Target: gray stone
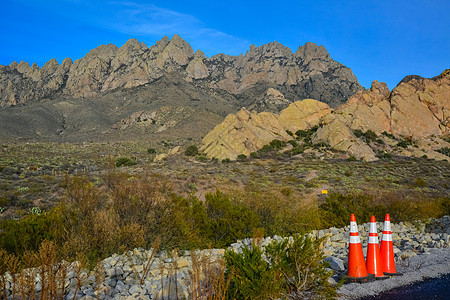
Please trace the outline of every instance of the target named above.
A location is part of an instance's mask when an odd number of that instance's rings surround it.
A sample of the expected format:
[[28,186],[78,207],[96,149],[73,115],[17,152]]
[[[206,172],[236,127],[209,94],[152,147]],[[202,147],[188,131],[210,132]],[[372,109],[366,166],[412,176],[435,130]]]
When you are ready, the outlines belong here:
[[344,271],[345,269],[344,264],[342,260],[334,256],[330,256],[325,258],[324,261],[329,262],[330,266],[330,268],[336,271]]
[[139,294],[145,294],[147,292],[145,288],[145,287],[138,285],[132,285],[129,290],[128,292],[133,295],[134,294],[138,293]]

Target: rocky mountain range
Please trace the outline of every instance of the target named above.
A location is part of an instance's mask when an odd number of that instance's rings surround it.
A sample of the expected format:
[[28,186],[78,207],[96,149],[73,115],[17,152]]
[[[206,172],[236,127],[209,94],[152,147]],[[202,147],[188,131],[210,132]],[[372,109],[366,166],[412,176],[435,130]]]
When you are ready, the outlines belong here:
[[[199,117],[206,120],[203,135],[229,113],[234,113],[244,106],[253,110],[279,112],[293,101],[306,98],[313,98],[335,107],[344,102],[362,88],[350,69],[332,59],[325,48],[309,42],[294,51],[276,42],[257,47],[251,46],[245,55],[233,56],[221,54],[208,58],[199,50],[195,52],[188,43],[175,34],[171,39],[165,37],[150,47],[132,38],[119,48],[111,44],[100,46],[92,50],[84,57],[75,61],[67,58],[60,64],[53,58],[40,69],[35,63],[31,66],[25,62],[14,62],[7,66],[0,66],[0,109],[0,136],[41,139],[72,140],[95,139],[100,133],[107,134],[113,128],[124,130],[124,126],[115,125],[131,120],[135,114],[143,111],[148,114],[156,113],[161,107],[176,111],[181,107],[193,108],[192,119],[187,118],[194,128]],[[149,124],[142,121],[139,125],[146,125],[151,133],[161,131],[161,126],[176,128],[171,119]],[[127,126],[127,130],[133,130],[134,126]],[[143,130],[134,130],[141,135]]]
[[333,149],[367,161],[377,160],[377,154],[392,153],[409,156],[425,156],[437,159],[449,159],[450,109],[450,70],[446,70],[441,75],[428,79],[417,76],[407,76],[390,92],[386,84],[374,81],[371,88],[357,93],[346,102],[334,110],[326,104],[315,100],[309,99],[292,103],[278,114],[267,112],[259,113],[251,112],[244,108],[236,114],[230,115],[203,139],[201,150],[209,157],[236,159],[240,154],[247,156],[259,150],[275,139],[282,141],[295,140],[294,133],[300,130],[300,135],[314,127],[316,130],[311,136],[309,146],[318,145],[327,145]]
[[[104,45],[92,50],[84,57],[74,62],[69,58],[65,59],[60,66],[55,59],[50,60],[40,69],[35,63],[31,67],[25,62],[14,62],[7,66],[0,66],[0,106],[10,106],[48,98],[66,96],[76,98],[97,98],[106,93],[122,88],[126,89],[150,84],[168,73],[176,72],[186,81],[207,89],[220,89],[237,96],[259,85],[267,85],[281,87],[282,92],[291,99],[314,98],[327,103],[333,107],[343,102],[350,96],[362,89],[350,69],[331,59],[325,48],[311,43],[301,46],[294,53],[288,48],[276,42],[257,47],[251,46],[245,55],[235,56],[220,54],[207,58],[203,52],[198,50],[194,53],[190,45],[176,34],[172,39],[165,37],[150,48],[134,39],[129,40],[120,48],[112,44]],[[244,101],[243,105],[248,106],[259,97]],[[264,87],[263,94],[268,89]]]

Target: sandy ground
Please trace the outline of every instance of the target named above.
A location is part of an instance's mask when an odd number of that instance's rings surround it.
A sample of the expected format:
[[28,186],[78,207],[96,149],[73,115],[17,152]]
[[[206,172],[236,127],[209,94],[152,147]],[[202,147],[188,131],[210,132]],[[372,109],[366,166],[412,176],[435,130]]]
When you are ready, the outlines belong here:
[[409,258],[396,263],[396,271],[403,274],[403,276],[397,276],[384,280],[379,280],[363,283],[354,283],[346,284],[338,290],[339,295],[339,299],[356,299],[368,296],[372,296],[391,289],[420,281],[426,278],[435,278],[450,273],[450,248],[445,248],[441,249],[430,249],[430,254],[423,254]]

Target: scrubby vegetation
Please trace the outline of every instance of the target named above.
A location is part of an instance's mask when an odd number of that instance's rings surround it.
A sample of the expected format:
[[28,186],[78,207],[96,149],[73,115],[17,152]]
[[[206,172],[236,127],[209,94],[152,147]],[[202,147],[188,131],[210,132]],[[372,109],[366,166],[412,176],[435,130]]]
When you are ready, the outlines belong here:
[[191,145],[187,147],[185,151],[185,155],[188,156],[194,156],[198,155],[199,151],[197,146],[193,145]]
[[277,299],[281,297],[300,299],[310,298],[312,296],[330,298],[334,297],[336,292],[327,280],[333,273],[327,270],[328,265],[322,261],[324,257],[320,247],[322,240],[302,234],[296,234],[291,241],[287,239],[273,242],[264,248],[255,243],[250,247],[244,247],[241,254],[230,250],[226,251],[225,256],[230,283],[227,295],[229,299]]
[[[350,213],[354,213],[361,222],[368,221],[371,213],[381,220],[388,211],[395,222],[443,216],[450,213],[450,206],[448,181],[450,177],[448,163],[422,159],[402,159],[394,157],[371,163],[350,159],[331,160],[290,159],[288,155],[274,155],[258,152],[234,162],[225,159],[223,165],[216,159],[187,160],[182,156],[168,159],[163,166],[152,164],[147,145],[137,147],[125,146],[121,147],[60,145],[31,145],[27,148],[22,145],[4,147],[0,160],[0,247],[5,260],[18,262],[10,265],[19,268],[41,264],[35,260],[26,260],[47,247],[56,261],[84,259],[93,269],[98,259],[136,247],[148,248],[159,238],[161,250],[225,247],[236,240],[252,236],[256,232],[263,232],[267,236],[288,236],[314,229],[348,225]],[[277,293],[297,293],[296,287],[282,277],[278,277],[281,287],[276,288]],[[299,135],[311,136],[311,133],[296,132],[292,151],[303,151],[306,142]],[[139,164],[117,169],[117,158],[131,158]],[[230,276],[225,279],[231,293],[237,283]],[[271,149],[287,146],[279,141],[274,141],[267,146]],[[318,196],[325,185],[330,192],[327,196]],[[267,272],[278,272],[269,264]],[[308,291],[321,292],[312,287]]]

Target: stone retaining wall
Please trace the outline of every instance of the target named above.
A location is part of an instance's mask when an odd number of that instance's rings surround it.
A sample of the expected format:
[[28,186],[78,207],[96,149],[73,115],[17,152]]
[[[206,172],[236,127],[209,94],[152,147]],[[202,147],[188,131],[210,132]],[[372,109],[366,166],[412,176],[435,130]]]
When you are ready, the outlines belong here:
[[[100,299],[154,299],[163,297],[167,299],[185,299],[190,298],[193,267],[198,266],[198,273],[202,281],[205,269],[217,267],[225,251],[224,249],[212,249],[192,252],[184,251],[172,255],[162,252],[152,256],[152,250],[136,249],[122,255],[116,254],[102,261],[104,272],[98,287],[95,273],[85,271],[81,273],[82,282],[81,286],[77,292],[76,299],[97,299],[97,293]],[[422,222],[392,224],[394,251],[397,261],[404,260],[416,255],[427,254],[433,248],[446,248],[450,246],[450,217],[446,216],[438,220],[430,219],[426,224]],[[325,237],[323,249],[331,268],[336,272],[330,280],[336,283],[345,273],[347,262],[349,231],[349,226],[342,228],[332,228],[310,232],[312,236]],[[65,299],[73,299],[77,282],[75,268],[77,263],[72,263],[69,268],[65,283],[67,293]],[[365,223],[358,226],[364,251],[366,251],[369,229],[369,223]],[[244,245],[251,246],[252,239],[243,239],[229,246],[233,250],[239,252]],[[6,284],[8,299],[12,297],[12,277],[8,275]],[[280,236],[263,238],[262,246],[268,245],[274,240],[282,240]],[[40,275],[36,275],[35,282],[36,292],[40,292],[41,286]],[[383,222],[378,222],[378,231],[380,242],[382,232]],[[150,262],[143,280],[143,285],[139,282],[143,275],[150,257],[153,257]],[[37,274],[38,274],[38,269],[30,269]],[[194,265],[192,258],[194,254]]]

